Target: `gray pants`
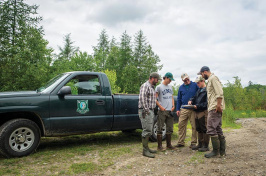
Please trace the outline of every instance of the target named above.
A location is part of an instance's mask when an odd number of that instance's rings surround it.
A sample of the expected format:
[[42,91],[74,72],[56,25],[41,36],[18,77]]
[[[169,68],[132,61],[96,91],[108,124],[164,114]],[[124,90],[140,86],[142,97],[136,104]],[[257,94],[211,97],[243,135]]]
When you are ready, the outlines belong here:
[[142,137],[151,136],[152,134],[153,125],[154,121],[154,112],[153,110],[149,110],[149,114],[144,117],[146,118],[143,118],[142,111],[143,113],[143,109],[139,109],[138,114],[139,112],[139,117],[141,122],[143,131],[142,132]]
[[157,125],[158,124],[157,134],[162,134],[162,129],[164,125],[165,122],[166,125],[166,134],[172,134],[173,132],[173,128],[174,118],[171,114],[171,111],[163,111],[159,110],[158,113]]
[[222,126],[222,113],[215,112],[215,110],[212,110],[208,112],[207,125],[207,134],[211,136],[219,135],[223,135]]

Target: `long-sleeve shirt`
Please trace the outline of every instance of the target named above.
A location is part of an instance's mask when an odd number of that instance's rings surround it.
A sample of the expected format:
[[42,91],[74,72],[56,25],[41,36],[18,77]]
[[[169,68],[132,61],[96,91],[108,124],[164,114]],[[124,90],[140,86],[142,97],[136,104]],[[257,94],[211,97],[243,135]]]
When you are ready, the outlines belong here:
[[216,76],[212,73],[208,79],[207,88],[208,106],[208,111],[210,111],[216,109],[217,105],[217,98],[221,98],[222,100],[222,105],[221,103],[222,109],[225,109],[225,105],[223,92],[222,85],[218,77]]
[[138,108],[143,108],[144,110],[144,111],[148,112],[150,108],[151,109],[154,109],[156,106],[156,95],[154,86],[149,83],[149,81],[145,82],[140,88],[140,90],[139,99]]
[[199,88],[198,87],[196,83],[191,81],[189,85],[182,84],[179,88],[178,94],[177,96],[176,107],[176,111],[180,111],[181,105],[187,105],[189,100],[193,97]]

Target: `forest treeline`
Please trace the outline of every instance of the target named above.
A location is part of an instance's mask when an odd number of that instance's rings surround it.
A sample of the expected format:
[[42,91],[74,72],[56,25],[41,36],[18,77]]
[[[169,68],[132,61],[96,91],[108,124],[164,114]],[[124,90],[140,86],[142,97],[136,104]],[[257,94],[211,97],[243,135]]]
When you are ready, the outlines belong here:
[[[122,34],[118,40],[113,37],[109,37],[105,29],[100,32],[97,44],[93,48],[93,52],[89,53],[85,51],[81,51],[74,43],[71,38],[71,34],[66,34],[63,38],[62,46],[59,47],[59,53],[55,53],[54,49],[48,47],[48,41],[44,39],[45,32],[39,22],[43,19],[38,14],[38,6],[26,4],[23,0],[4,0],[0,2],[0,63],[0,91],[31,90],[35,90],[53,77],[62,72],[75,71],[84,71],[103,72],[107,74],[111,84],[113,93],[138,93],[140,85],[148,79],[150,72],[157,72],[164,66],[160,64],[160,58],[153,50],[151,45],[147,40],[142,30],[137,31],[134,36],[128,35],[126,31]],[[224,87],[226,106],[234,110],[249,110],[266,109],[265,96],[265,86],[254,84],[251,81],[248,86],[244,88],[241,84],[241,78],[235,77],[234,82],[225,84]],[[179,86],[175,84],[174,89],[176,93]]]

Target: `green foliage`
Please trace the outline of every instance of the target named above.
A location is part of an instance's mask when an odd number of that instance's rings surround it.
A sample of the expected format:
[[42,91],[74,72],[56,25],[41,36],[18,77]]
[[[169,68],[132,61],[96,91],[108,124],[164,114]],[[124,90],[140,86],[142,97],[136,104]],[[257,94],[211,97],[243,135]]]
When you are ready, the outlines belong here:
[[[77,65],[79,66],[85,62],[89,57],[86,53],[78,52],[79,49],[73,45],[74,43],[71,39],[70,34],[68,34],[64,36],[64,47],[61,47],[59,46],[60,53],[57,55],[53,64],[52,67],[55,76],[56,75],[60,73],[71,71],[79,70],[81,69],[77,69]],[[83,61],[83,62],[80,62],[79,64],[79,61]],[[78,61],[78,64],[77,62],[75,61]]]
[[106,64],[109,53],[109,45],[108,36],[106,31],[104,28],[101,33],[98,40],[98,45],[94,47],[93,46],[94,52],[94,57],[96,66],[95,70],[98,71],[102,71],[106,69]]
[[109,80],[111,86],[111,90],[113,94],[118,93],[120,92],[121,88],[116,85],[117,78],[116,73],[116,72],[112,70],[108,70],[108,69],[103,72],[107,75],[107,76]]
[[0,49],[0,84],[5,86],[1,86],[0,91],[13,90],[23,90],[28,89],[32,90],[38,88],[41,83],[46,81],[50,78],[42,76],[47,74],[50,70],[49,66],[52,59],[51,54],[53,50],[47,47],[48,42],[43,39],[43,28],[37,26],[42,18],[37,16],[37,10],[38,6],[35,5],[31,6],[23,2],[23,0],[6,0],[0,2],[0,42],[1,40]]
[[109,38],[105,30],[103,30],[100,35],[97,46],[94,47],[94,52],[93,56],[95,61],[96,67],[95,66],[96,71],[109,70],[115,70],[117,76],[116,85],[121,88],[120,91],[130,93],[138,93],[140,85],[147,80],[151,72],[155,72],[161,69],[163,65],[157,65],[160,61],[159,57],[153,52],[151,45],[149,45],[141,29],[135,36],[133,45],[131,42],[131,38],[125,31],[122,35],[119,43],[117,45],[115,37],[109,42],[108,38]]
[[58,60],[64,61],[65,60],[70,60],[72,56],[73,56],[78,52],[79,48],[72,45],[75,43],[71,40],[70,35],[71,35],[70,33],[64,36],[64,47],[59,47],[60,52],[58,56]]
[[257,86],[248,86],[247,88],[243,88],[241,84],[241,80],[240,78],[236,76],[235,79],[234,83],[230,83],[229,81],[223,89],[224,90],[224,94],[226,106],[231,108],[234,110],[251,110],[264,109],[266,108],[265,95],[265,86],[261,86],[258,90]]
[[178,95],[178,92],[180,85],[177,85],[175,82],[173,86],[172,85],[173,91],[173,95]]
[[241,80],[237,75],[234,82],[232,83],[228,82],[224,88],[223,87],[225,100],[226,107],[223,113],[223,126],[231,126],[235,125],[234,123],[237,118],[264,117],[266,116],[266,110],[265,112],[266,107],[265,98],[265,86],[258,85],[254,85],[254,86],[250,84],[247,88],[243,88],[241,84]]

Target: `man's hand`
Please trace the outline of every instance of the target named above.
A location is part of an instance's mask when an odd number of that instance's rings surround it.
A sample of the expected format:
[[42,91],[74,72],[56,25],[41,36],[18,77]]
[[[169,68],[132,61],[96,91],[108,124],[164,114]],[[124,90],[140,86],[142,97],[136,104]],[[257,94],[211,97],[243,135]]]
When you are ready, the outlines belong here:
[[198,106],[194,105],[194,109],[197,109],[197,107]]
[[176,111],[178,117],[180,115],[180,111]]
[[175,107],[173,106],[171,110],[172,111],[174,111]]
[[192,101],[188,101],[188,105],[192,105]]
[[162,106],[159,107],[161,111],[166,111],[166,109]]
[[144,119],[146,115],[145,111],[143,109],[142,114],[142,118]]
[[222,113],[223,109],[222,111],[222,107],[217,105],[215,113],[216,112],[217,113],[218,112]]
[[148,111],[143,110],[142,113],[142,118],[144,119],[146,116],[150,114],[150,112]]
[[222,98],[217,98],[217,102],[216,111],[215,110],[216,114],[218,112],[222,113],[223,109],[222,111],[222,105],[221,107],[222,102]]

